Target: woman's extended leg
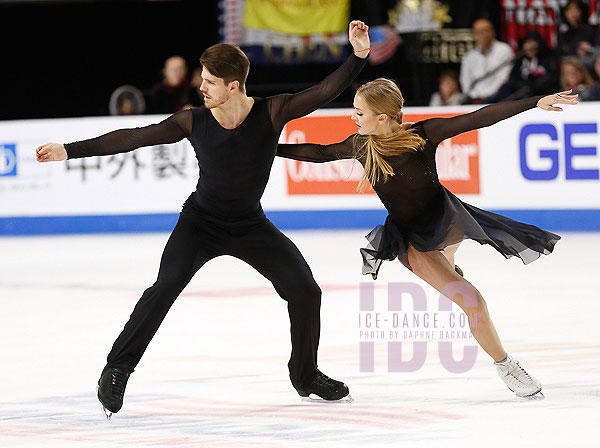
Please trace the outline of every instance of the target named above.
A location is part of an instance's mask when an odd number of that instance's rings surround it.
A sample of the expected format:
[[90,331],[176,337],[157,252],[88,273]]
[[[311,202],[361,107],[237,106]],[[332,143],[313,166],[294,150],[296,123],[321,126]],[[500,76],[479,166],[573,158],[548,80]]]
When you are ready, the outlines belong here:
[[455,244],[448,246],[441,251],[447,259],[451,266],[455,266],[455,254],[461,243],[460,242]]
[[[526,397],[534,395],[541,391],[541,384],[539,380],[531,376],[521,367],[517,361],[507,354],[502,345],[491,319],[484,299],[476,288],[455,271],[453,262],[454,254],[458,246],[451,246],[445,251],[438,251],[418,252],[413,246],[409,246],[408,257],[410,265],[414,273],[461,307],[468,317],[471,332],[481,346],[494,360],[497,372],[508,388],[519,396]],[[453,286],[452,291],[462,291],[452,294],[444,290],[450,286],[449,285]]]
[[[469,282],[459,275],[454,269],[453,258],[458,245],[448,247],[447,254],[440,251],[419,252],[411,245],[408,250],[409,262],[414,273],[441,293],[451,282],[461,282],[460,286],[470,297],[458,293],[448,298],[461,307],[467,316],[472,333],[482,348],[493,358],[495,362],[503,360],[507,355],[501,343],[488,311],[486,303],[479,291]],[[451,258],[450,262],[447,256]]]

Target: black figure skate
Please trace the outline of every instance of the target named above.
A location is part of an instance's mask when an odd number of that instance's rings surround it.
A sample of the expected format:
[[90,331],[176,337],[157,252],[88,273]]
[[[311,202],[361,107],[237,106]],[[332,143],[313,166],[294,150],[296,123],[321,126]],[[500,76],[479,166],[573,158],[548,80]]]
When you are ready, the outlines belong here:
[[97,392],[98,398],[103,407],[107,419],[110,419],[113,413],[117,413],[121,408],[123,404],[123,400],[125,389],[130,373],[130,372],[120,368],[105,368],[98,382],[98,388]]
[[[314,377],[312,380],[302,387],[297,387],[296,389],[299,395],[303,397],[303,401],[330,402],[352,402],[353,400],[349,393],[347,385],[342,382],[332,379],[325,375],[317,369]],[[312,397],[310,395],[314,395],[321,398],[320,399]]]

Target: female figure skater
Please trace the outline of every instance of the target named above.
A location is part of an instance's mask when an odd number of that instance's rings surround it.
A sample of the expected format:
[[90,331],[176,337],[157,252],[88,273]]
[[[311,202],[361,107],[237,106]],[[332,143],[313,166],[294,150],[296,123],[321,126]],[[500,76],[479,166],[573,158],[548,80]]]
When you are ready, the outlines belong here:
[[490,245],[506,257],[519,256],[525,264],[535,260],[542,254],[550,254],[560,236],[472,206],[463,202],[441,185],[437,175],[435,155],[437,145],[444,140],[461,133],[487,126],[537,106],[545,110],[561,111],[552,104],[577,104],[577,96],[567,91],[551,95],[489,105],[471,113],[451,118],[434,118],[416,123],[402,123],[403,97],[395,82],[380,78],[360,86],[355,96],[353,119],[359,131],[340,143],[328,145],[306,144],[280,144],[277,155],[302,161],[319,162],[356,158],[364,166],[364,175],[359,185],[361,190],[370,182],[389,214],[383,226],[379,225],[368,236],[369,246],[361,250],[363,257],[363,274],[371,274],[375,278],[383,260],[398,259],[415,274],[441,292],[451,284],[465,293],[448,297],[459,305],[469,318],[471,332],[481,346],[494,360],[498,373],[510,390],[522,397],[534,395],[541,391],[541,382],[528,374],[503,348],[482,296],[462,275],[462,271],[454,264],[454,255],[461,241],[467,238]]

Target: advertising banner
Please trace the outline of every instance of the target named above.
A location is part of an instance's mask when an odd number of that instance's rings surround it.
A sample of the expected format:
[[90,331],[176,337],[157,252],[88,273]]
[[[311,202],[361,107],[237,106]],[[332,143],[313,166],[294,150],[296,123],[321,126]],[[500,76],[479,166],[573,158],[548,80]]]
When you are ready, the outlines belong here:
[[[334,164],[317,164],[287,161],[286,166],[289,195],[309,194],[357,194],[356,186],[362,175],[362,169],[357,161],[339,161]],[[470,131],[447,140],[439,145],[437,154],[438,174],[441,182],[456,194],[479,194],[479,148],[477,131]],[[327,144],[338,142],[343,140],[356,131],[356,126],[350,118],[351,110],[326,110],[291,122],[286,127],[288,143],[301,143],[305,142]],[[404,116],[404,122],[416,122],[435,117],[451,117],[457,113],[439,113],[434,115],[430,112],[412,112],[408,108]],[[371,188],[367,193],[375,194]]]
[[[482,129],[466,132],[440,143],[436,155],[438,174],[441,183],[464,200],[477,206],[490,209],[600,209],[600,184],[599,180],[600,158],[598,154],[598,126],[594,103],[583,103],[576,106],[566,106],[563,113],[550,112],[534,109]],[[288,193],[292,202],[295,195],[357,195],[356,184],[362,173],[358,162],[338,161],[324,164],[290,161],[285,161]],[[356,131],[350,116],[352,110],[323,110],[288,124],[286,138],[288,143],[305,142],[327,144],[343,140]],[[475,110],[471,105],[454,108],[406,108],[404,122],[415,122],[434,117],[449,117]],[[327,169],[325,165],[338,165]]]
[[50,142],[66,143],[97,136],[116,129],[143,126],[163,120],[164,116],[139,116],[135,117],[104,117],[69,119],[29,120],[0,122],[0,217],[23,216],[97,215],[123,213],[161,213],[178,210],[185,199],[194,189],[198,176],[198,166],[190,143],[186,140],[170,145],[160,145],[139,149],[132,152],[102,157],[93,157],[57,162],[40,163],[36,161],[35,150],[39,145]]
[[[175,144],[151,146],[123,154],[40,164],[35,159],[35,147],[51,141],[69,142],[97,136],[116,129],[143,126],[161,121],[165,116],[150,115],[133,117],[104,117],[0,122],[0,234],[35,233],[52,228],[63,231],[83,231],[100,228],[104,231],[136,230],[156,230],[174,223],[184,201],[194,191],[198,176],[198,166],[191,144],[185,139]],[[596,103],[584,103],[566,107],[562,114],[534,109],[482,129],[470,131],[441,142],[436,153],[438,175],[442,184],[470,204],[551,229],[600,230],[600,165],[597,108]],[[363,170],[359,162],[350,159],[317,164],[276,157],[262,203],[267,214],[290,228],[335,227],[366,227],[385,218],[385,210],[373,190],[356,191]],[[356,131],[349,109],[324,109],[287,124],[279,141],[291,143],[307,142],[325,144],[341,141]],[[434,117],[449,117],[475,110],[471,105],[443,108],[405,108],[405,121],[415,122]],[[79,224],[69,227],[77,217]],[[99,227],[89,227],[91,221]]]

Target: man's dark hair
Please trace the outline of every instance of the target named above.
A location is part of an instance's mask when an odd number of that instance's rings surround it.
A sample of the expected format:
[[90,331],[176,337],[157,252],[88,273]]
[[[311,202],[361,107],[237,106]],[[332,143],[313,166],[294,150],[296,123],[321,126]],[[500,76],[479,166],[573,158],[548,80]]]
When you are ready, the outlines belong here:
[[204,67],[213,75],[224,80],[226,84],[236,80],[240,83],[239,88],[241,92],[245,92],[245,83],[248,75],[250,63],[246,55],[239,47],[224,43],[220,43],[212,46],[205,50],[200,58],[200,64]]

